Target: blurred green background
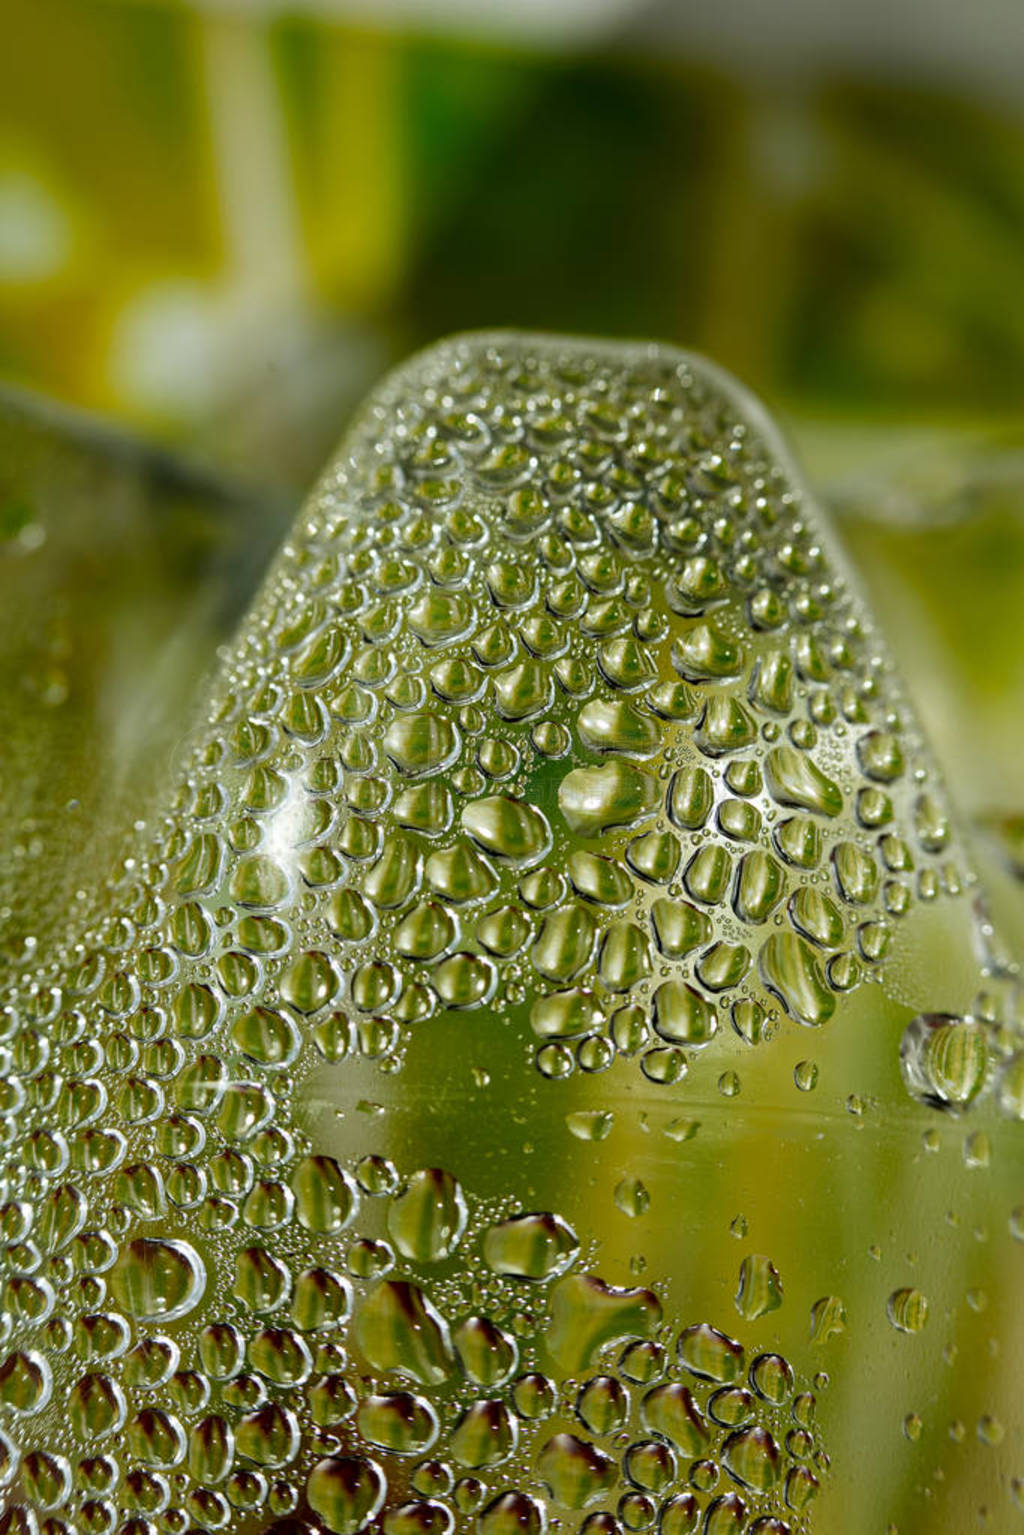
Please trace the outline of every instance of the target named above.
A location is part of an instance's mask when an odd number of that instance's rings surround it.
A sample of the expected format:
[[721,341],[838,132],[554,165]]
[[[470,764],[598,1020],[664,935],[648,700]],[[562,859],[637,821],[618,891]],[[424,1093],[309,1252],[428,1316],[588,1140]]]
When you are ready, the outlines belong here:
[[[1024,594],[1024,11],[1017,0],[786,1],[598,0],[199,0],[0,0],[0,376],[107,418],[271,499],[281,526],[329,454],[353,405],[389,363],[445,332],[488,324],[661,338],[708,353],[761,395],[788,431],[815,485],[833,502],[964,807],[975,819],[994,885],[1013,880],[1023,844],[1024,646],[1017,617]],[[1024,930],[1010,893],[1006,920]]]
[[[1019,6],[988,0],[967,8],[936,0],[865,4],[644,4],[629,0],[405,0],[169,4],[119,0],[3,0],[5,43],[0,64],[0,363],[8,375],[177,440],[201,438],[208,454],[302,489],[334,441],[343,411],[389,361],[451,329],[499,324],[663,338],[710,353],[782,412],[817,422],[976,424],[1020,416],[1024,372],[1024,120],[1014,90],[1024,26]],[[1000,36],[1000,9],[1018,34]]]

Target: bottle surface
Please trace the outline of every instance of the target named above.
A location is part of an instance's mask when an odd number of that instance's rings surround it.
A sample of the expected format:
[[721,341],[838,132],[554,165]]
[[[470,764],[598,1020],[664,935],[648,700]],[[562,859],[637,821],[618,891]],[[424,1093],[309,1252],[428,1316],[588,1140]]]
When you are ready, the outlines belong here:
[[144,827],[78,929],[23,970],[6,1000],[0,1462],[7,1531],[291,1530],[398,1535],[686,1532],[812,1535],[1014,1526],[1024,1459],[1019,1391],[1023,1077],[1012,968],[999,951],[935,766],[842,556],[759,407],[708,364],[665,347],[498,335],[460,338],[413,359],[374,394],[292,532],[221,668],[166,813]]

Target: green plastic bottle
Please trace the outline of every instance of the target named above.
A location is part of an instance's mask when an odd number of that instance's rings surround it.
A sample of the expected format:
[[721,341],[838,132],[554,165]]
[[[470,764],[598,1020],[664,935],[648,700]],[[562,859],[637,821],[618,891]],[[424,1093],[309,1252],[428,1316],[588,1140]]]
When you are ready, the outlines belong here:
[[1014,1528],[1024,1466],[1020,1396],[1024,1076],[1013,967],[1000,953],[937,771],[844,558],[757,404],[708,363],[666,347],[496,334],[453,339],[401,367],[371,397],[292,531],[221,666],[172,795],[81,905],[74,931],[20,964],[3,1017],[2,1356],[0,1360],[0,1535],[185,1535],[185,1531],[566,1535],[858,1535]]

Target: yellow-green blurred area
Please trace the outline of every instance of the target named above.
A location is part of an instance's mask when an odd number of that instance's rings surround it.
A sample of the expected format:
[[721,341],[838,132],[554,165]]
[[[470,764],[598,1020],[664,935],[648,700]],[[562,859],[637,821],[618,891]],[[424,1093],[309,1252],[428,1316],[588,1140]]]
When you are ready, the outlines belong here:
[[[535,3],[364,6],[187,5],[117,0],[3,0],[5,46],[0,61],[0,358],[8,375],[172,437],[202,433],[212,453],[258,453],[260,471],[304,484],[338,431],[337,406],[400,353],[452,329],[488,324],[661,337],[708,352],[779,408],[824,416],[969,422],[1020,411],[1024,362],[1024,119],[976,60],[914,58],[913,37],[889,59],[885,39],[900,11],[917,11],[923,45],[932,26],[929,3],[878,8],[879,35],[868,58],[836,8],[726,7],[711,39],[684,6],[550,3],[547,25]],[[986,13],[962,17],[965,40],[991,24]],[[758,60],[750,28],[767,34]],[[988,34],[996,70],[1000,37]]]
[[1018,843],[1024,725],[1024,408],[1024,104],[1019,87],[1024,21],[1018,0],[865,0],[865,4],[664,0],[327,0],[306,4],[124,0],[2,0],[4,48],[0,51],[0,375],[103,415],[233,478],[298,499],[327,458],[353,405],[388,364],[443,333],[482,325],[657,337],[708,353],[761,395],[791,433],[815,483],[845,511],[848,536],[965,808]]

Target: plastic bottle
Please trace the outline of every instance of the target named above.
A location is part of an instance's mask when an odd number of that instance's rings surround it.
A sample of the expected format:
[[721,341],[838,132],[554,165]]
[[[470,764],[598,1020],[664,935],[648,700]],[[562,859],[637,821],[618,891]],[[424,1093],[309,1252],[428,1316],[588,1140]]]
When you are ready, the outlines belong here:
[[857,1535],[1013,1525],[1020,1449],[1021,1066],[1012,967],[1000,957],[934,764],[842,555],[759,407],[708,363],[664,347],[493,334],[453,340],[411,361],[372,396],[284,546],[218,674],[172,800],[95,894],[92,921],[23,970],[5,1013],[0,1475],[6,1483],[2,1532],[363,1531],[400,1535],[539,1535],[545,1531]]

